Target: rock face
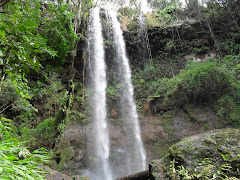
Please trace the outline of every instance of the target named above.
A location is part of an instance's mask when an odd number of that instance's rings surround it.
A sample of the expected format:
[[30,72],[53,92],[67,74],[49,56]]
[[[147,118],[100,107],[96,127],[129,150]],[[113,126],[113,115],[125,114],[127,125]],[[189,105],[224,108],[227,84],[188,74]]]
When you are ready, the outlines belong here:
[[149,115],[140,115],[141,124],[142,130],[142,137],[146,149],[147,155],[149,161],[155,159],[162,158],[167,152],[169,147],[173,144],[177,142],[186,137],[202,133],[209,130],[220,128],[220,124],[218,119],[216,115],[210,107],[197,106],[195,107],[190,107],[183,109],[176,109],[162,114],[157,116]]
[[79,176],[75,176],[72,178],[64,174],[62,174],[48,167],[45,167],[42,169],[50,174],[44,174],[43,176],[48,180],[90,180],[90,178],[88,177]]
[[[177,173],[180,166],[184,168],[189,174],[190,177],[192,172],[208,172],[209,179],[215,173],[218,177],[221,171],[229,176],[236,176],[236,172],[239,167],[240,159],[240,129],[220,129],[218,130],[214,130],[201,134],[189,137],[182,140],[178,143],[169,148],[168,154],[163,158],[159,160],[152,161],[150,170],[151,168],[152,179],[160,180],[161,179],[172,179],[172,176],[177,176]],[[227,170],[223,171],[223,165],[228,165],[232,167]],[[176,174],[173,173],[173,167]]]
[[48,172],[49,172],[49,174],[45,174],[44,177],[48,180],[74,180],[68,176],[64,174],[62,174],[56,171],[46,167],[43,169]]
[[80,169],[84,169],[86,166],[86,159],[87,155],[86,148],[87,137],[86,137],[88,130],[88,128],[76,122],[70,122],[66,127],[64,132],[64,136],[62,137],[58,143],[55,148],[56,155],[55,160],[56,161],[55,168],[64,173],[70,175],[78,175]]
[[[218,118],[210,107],[202,107],[198,106],[196,107],[189,107],[184,109],[179,109],[169,112],[157,115],[145,114],[139,114],[140,123],[141,127],[142,137],[147,155],[147,163],[154,159],[162,158],[167,152],[169,147],[173,144],[186,137],[202,133],[207,130],[219,128]],[[94,144],[88,141],[94,133],[90,123],[84,127],[80,124],[76,122],[72,122],[66,126],[64,135],[57,146],[56,154],[60,158],[56,160],[58,169],[68,175],[81,175],[80,170],[88,167],[89,163],[93,163],[96,161],[92,155],[94,148]],[[118,148],[126,144],[126,139],[122,138],[122,134],[124,131],[121,124],[121,120],[109,118],[111,143],[111,159],[113,163],[119,163],[124,153],[124,149]]]

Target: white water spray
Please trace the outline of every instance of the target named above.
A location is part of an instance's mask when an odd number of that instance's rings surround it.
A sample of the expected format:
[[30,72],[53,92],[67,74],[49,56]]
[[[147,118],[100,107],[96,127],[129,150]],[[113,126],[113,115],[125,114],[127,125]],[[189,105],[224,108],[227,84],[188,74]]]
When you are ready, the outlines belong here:
[[140,11],[140,13],[151,13],[152,11],[152,9],[149,5],[147,0],[136,0],[138,5],[139,5]]
[[89,41],[89,50],[90,56],[89,54],[90,59],[89,59],[92,63],[92,77],[93,95],[92,100],[93,110],[93,114],[95,125],[95,135],[97,167],[97,173],[96,171],[97,180],[112,180],[112,175],[109,165],[109,157],[110,151],[108,126],[106,116],[106,89],[107,85],[106,76],[106,66],[104,60],[104,48],[102,31],[102,27],[100,19],[100,8],[95,8],[91,15],[91,23],[89,28],[90,32]]
[[146,157],[144,147],[141,138],[141,134],[136,107],[135,101],[133,96],[134,94],[132,82],[131,77],[131,72],[127,56],[126,51],[123,35],[120,24],[117,19],[117,15],[116,12],[109,12],[110,18],[111,16],[114,38],[114,40],[116,47],[119,71],[119,75],[124,85],[121,96],[122,100],[122,110],[124,114],[124,118],[125,118],[129,126],[130,131],[129,132],[129,145],[127,148],[128,153],[127,158],[128,173],[132,173],[144,170],[146,169]]

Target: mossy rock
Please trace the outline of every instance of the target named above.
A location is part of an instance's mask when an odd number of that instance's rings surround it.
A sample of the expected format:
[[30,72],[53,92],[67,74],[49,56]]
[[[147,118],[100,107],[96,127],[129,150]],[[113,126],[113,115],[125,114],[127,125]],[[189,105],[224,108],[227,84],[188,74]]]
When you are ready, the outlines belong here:
[[240,138],[240,130],[236,129],[223,129],[219,130],[215,130],[211,131],[198,135],[192,136],[188,138],[182,140],[178,143],[172,146],[169,150],[170,155],[177,160],[183,165],[190,168],[195,166],[205,158],[210,158],[214,159],[218,162],[221,158],[221,154],[230,154],[231,158],[237,158],[240,153],[240,146],[239,142]]
[[165,157],[161,159],[161,168],[154,166],[159,166],[159,163],[154,163],[154,160],[151,164],[153,171],[151,172],[155,177],[155,179],[160,179],[159,173],[154,171],[154,169],[164,169],[163,174],[165,174],[165,179],[172,179],[167,175],[171,174],[171,168],[174,166],[176,169],[183,166],[185,170],[191,174],[191,172],[196,172],[196,169],[200,169],[200,165],[204,167],[207,165],[202,165],[204,161],[208,160],[212,166],[211,173],[214,174],[217,170],[221,169],[223,164],[230,164],[231,168],[232,169],[225,173],[231,177],[237,177],[237,169],[239,168],[240,160],[240,129],[220,129],[211,131],[201,134],[189,137],[182,140],[169,148],[169,153]]

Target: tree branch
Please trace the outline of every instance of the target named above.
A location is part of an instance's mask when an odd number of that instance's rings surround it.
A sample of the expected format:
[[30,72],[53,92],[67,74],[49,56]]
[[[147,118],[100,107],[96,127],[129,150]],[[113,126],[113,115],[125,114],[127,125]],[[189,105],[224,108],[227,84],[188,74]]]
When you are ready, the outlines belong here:
[[12,105],[14,104],[12,103],[10,104],[1,111],[0,114],[2,113]]
[[0,7],[4,5],[11,0],[4,0],[4,1],[0,3]]

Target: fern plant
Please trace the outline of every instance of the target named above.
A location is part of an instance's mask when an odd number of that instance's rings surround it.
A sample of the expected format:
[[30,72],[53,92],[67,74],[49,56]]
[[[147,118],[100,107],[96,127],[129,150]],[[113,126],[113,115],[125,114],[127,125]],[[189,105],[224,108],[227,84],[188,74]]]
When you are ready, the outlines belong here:
[[11,124],[11,120],[5,118],[1,118],[0,121],[0,133],[1,137],[0,144],[0,179],[7,180],[15,179],[22,180],[34,180],[36,179],[41,180],[46,179],[41,175],[45,172],[37,166],[41,163],[47,163],[49,158],[46,154],[47,154],[46,150],[43,148],[30,152],[24,145],[25,142],[21,142],[19,141],[15,138],[13,138],[13,129]]

